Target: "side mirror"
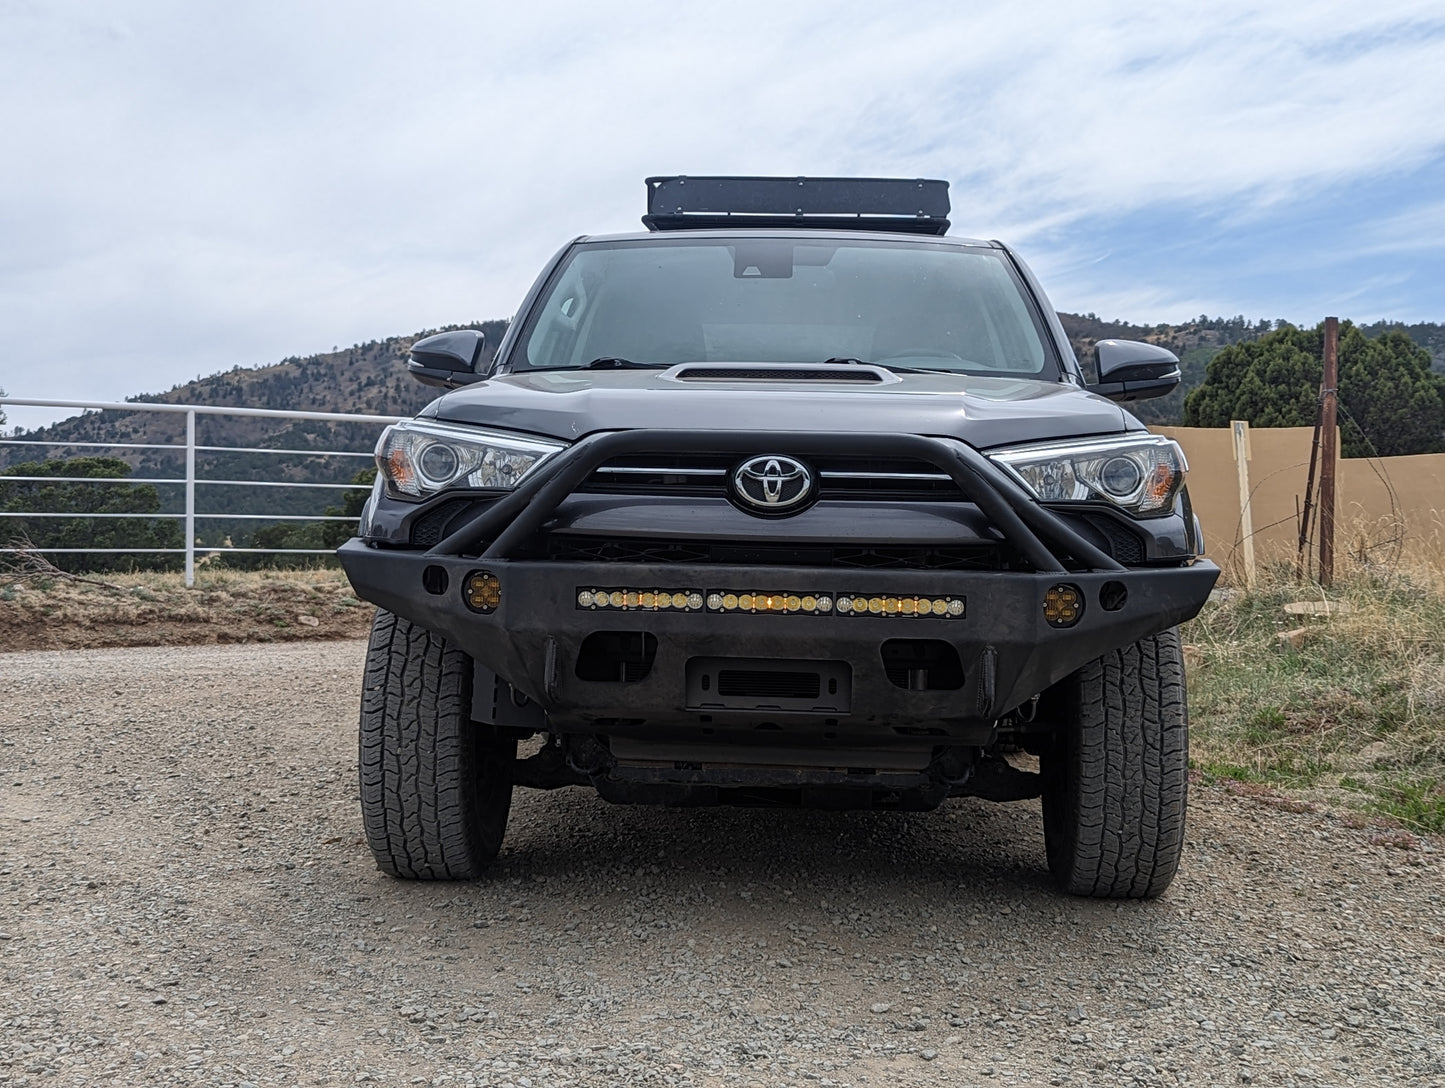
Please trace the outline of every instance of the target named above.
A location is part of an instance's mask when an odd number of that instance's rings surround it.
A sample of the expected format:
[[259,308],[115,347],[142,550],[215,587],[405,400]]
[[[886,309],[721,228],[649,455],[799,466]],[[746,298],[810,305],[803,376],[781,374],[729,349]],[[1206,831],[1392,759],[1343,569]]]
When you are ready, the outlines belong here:
[[1106,339],[1098,342],[1096,347],[1099,381],[1086,387],[1089,391],[1118,402],[1126,402],[1165,396],[1178,386],[1182,378],[1178,358],[1172,351],[1147,343],[1123,340]]
[[449,389],[481,380],[485,376],[476,372],[476,367],[482,356],[485,335],[479,330],[462,329],[433,335],[415,342],[410,351],[408,373],[424,384]]

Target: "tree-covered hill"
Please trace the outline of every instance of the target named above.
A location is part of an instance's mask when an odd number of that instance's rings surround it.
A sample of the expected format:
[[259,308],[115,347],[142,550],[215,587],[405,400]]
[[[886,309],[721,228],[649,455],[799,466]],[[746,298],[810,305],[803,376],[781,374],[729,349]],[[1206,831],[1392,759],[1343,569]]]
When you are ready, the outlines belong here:
[[[310,518],[322,513],[354,513],[365,491],[210,484],[206,480],[355,484],[370,466],[369,459],[305,453],[269,454],[255,450],[370,452],[381,426],[201,414],[197,420],[198,445],[228,447],[227,451],[197,451],[197,510],[200,515],[197,524],[198,543],[209,546],[330,548],[349,531],[341,522],[268,521],[276,515]],[[439,393],[411,379],[404,364],[411,344],[434,329],[254,368],[238,367],[155,394],[140,394],[133,401],[392,415],[412,415]],[[1177,325],[1140,325],[1063,312],[1059,316],[1087,373],[1093,369],[1095,343],[1104,337],[1143,340],[1170,348],[1182,358],[1183,386],[1168,397],[1136,404],[1132,409],[1148,423],[1179,423],[1185,396],[1204,381],[1209,362],[1228,347],[1253,343],[1277,331],[1282,322],[1203,317]],[[144,446],[183,443],[186,430],[182,413],[89,412],[19,436],[36,441],[122,443]],[[0,470],[28,462],[46,462],[46,475],[71,474],[58,463],[68,458],[114,459],[115,473],[138,479],[175,479],[184,475],[184,455],[173,449],[0,445]],[[1445,326],[1430,324],[1404,326],[1382,323],[1359,328],[1372,341],[1389,332],[1402,332],[1431,353],[1434,369],[1445,373]],[[178,483],[142,484],[151,513],[164,514],[183,511],[184,488]],[[500,342],[507,322],[495,320],[456,326],[482,328],[490,351]],[[105,501],[96,484],[76,483],[88,503]],[[134,531],[172,531],[163,519],[138,523]],[[77,570],[98,561],[76,556]],[[243,555],[227,557],[237,566],[252,561]],[[63,523],[71,534],[82,521]]]
[[[140,402],[393,415],[412,415],[440,392],[420,384],[407,374],[405,362],[411,344],[434,329],[307,357],[291,357],[271,366],[227,370],[156,394],[142,394],[129,399]],[[206,484],[204,480],[274,480],[334,484],[350,483],[370,463],[366,458],[201,450],[197,455],[197,508],[200,512],[245,515],[314,515],[339,500],[340,491],[319,488],[277,488]],[[381,425],[201,414],[197,418],[197,445],[264,450],[343,450],[367,453],[373,448]],[[185,442],[184,414],[106,410],[89,412],[20,435],[33,441],[170,445]],[[114,457],[129,465],[135,478],[177,479],[185,474],[182,450],[47,446],[34,451],[23,445],[0,445],[0,469],[45,458]],[[198,522],[198,535],[205,544],[245,543],[262,523],[242,520],[225,521],[207,517]],[[160,512],[178,512],[184,509],[184,492],[180,484],[156,484]],[[489,349],[494,349],[506,328],[506,321],[485,321],[465,326],[483,329]]]
[[[254,368],[237,367],[154,394],[141,394],[128,399],[138,402],[231,406],[266,409],[402,415],[412,414],[436,396],[438,391],[420,384],[408,375],[404,364],[412,342],[443,329],[433,329],[307,357],[289,357],[276,364]],[[198,417],[198,442],[204,445],[274,448],[369,449],[377,428],[240,416]],[[184,441],[184,417],[175,413],[92,411],[25,434],[28,439],[67,442],[110,442],[160,444]],[[116,451],[140,471],[174,465],[174,455],[166,451]],[[506,327],[506,321],[486,321],[466,326],[484,330],[489,350],[494,349]],[[30,459],[24,451],[10,446],[5,455],[11,460]]]
[[[140,402],[393,415],[412,415],[440,392],[417,382],[406,372],[405,362],[411,343],[440,329],[364,343],[342,350],[305,357],[291,357],[261,368],[236,368],[175,387],[161,394],[141,394],[129,399]],[[262,449],[370,451],[380,425],[202,414],[197,417],[197,445]],[[24,434],[25,439],[53,442],[112,442],[143,445],[184,443],[185,425],[183,414],[107,410],[88,412]],[[360,459],[239,452],[202,451],[196,456],[199,479],[280,479],[321,483],[347,483],[366,462]],[[312,513],[335,493],[292,489],[219,487],[198,485],[198,507],[245,513]],[[137,477],[177,478],[185,472],[182,452],[163,449],[110,449],[46,447],[44,456],[114,455],[131,465]],[[19,445],[0,446],[0,467],[34,459],[36,454]],[[496,348],[506,327],[505,321],[486,321],[468,325],[484,330],[489,350]],[[160,484],[163,510],[178,509],[180,487]]]
[[1183,379],[1181,386],[1168,396],[1131,405],[1131,409],[1147,424],[1177,424],[1182,417],[1184,395],[1203,381],[1208,363],[1226,346],[1261,337],[1275,327],[1275,323],[1265,320],[1250,322],[1242,316],[1230,318],[1210,318],[1204,315],[1180,325],[1136,325],[1121,321],[1104,321],[1092,313],[1081,315],[1060,312],[1059,316],[1076,354],[1091,379],[1096,377],[1094,345],[1101,339],[1120,339],[1146,341],[1167,348],[1180,357]]
[[[291,357],[269,366],[233,369],[175,387],[163,393],[137,395],[135,401],[405,415],[412,414],[438,393],[409,377],[404,364],[412,342],[439,330],[427,330],[306,357]],[[1133,409],[1148,423],[1178,423],[1183,417],[1183,397],[1203,381],[1208,362],[1226,346],[1257,339],[1275,329],[1280,322],[1202,316],[1180,324],[1137,325],[1120,320],[1106,321],[1093,314],[1060,313],[1060,318],[1086,371],[1093,366],[1095,342],[1105,338],[1138,339],[1168,347],[1181,357],[1184,381],[1172,396],[1139,403]],[[370,450],[378,429],[373,425],[345,425],[248,417],[200,417],[197,423],[200,444],[265,448]],[[180,414],[91,412],[27,433],[24,437],[39,440],[156,444],[183,441],[185,424]],[[282,460],[263,454],[205,454],[200,475],[218,477],[222,467],[231,478],[257,478],[275,473]],[[182,470],[177,455],[167,451],[54,449],[50,456],[73,454],[116,455],[131,464],[137,476],[175,476]],[[1434,369],[1445,374],[1445,325],[1381,323],[1359,327],[1372,340],[1389,330],[1402,331],[1431,353]],[[335,460],[318,476],[321,464],[293,458],[282,467],[284,477],[347,482],[360,462]],[[474,327],[484,329],[489,350],[496,348],[507,322],[492,320],[447,328]],[[16,446],[0,447],[0,465],[35,459],[35,453]]]

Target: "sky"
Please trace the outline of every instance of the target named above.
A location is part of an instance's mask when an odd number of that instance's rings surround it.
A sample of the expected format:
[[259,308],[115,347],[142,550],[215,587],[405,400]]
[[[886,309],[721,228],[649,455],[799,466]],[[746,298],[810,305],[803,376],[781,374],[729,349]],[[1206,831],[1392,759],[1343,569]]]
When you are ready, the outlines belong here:
[[[953,234],[1009,241],[1041,278],[1055,308],[1144,323],[1239,315],[1313,325],[1323,317],[1445,321],[1445,13],[1438,2],[1169,3],[919,2],[554,3],[214,0],[0,0],[0,388],[18,397],[117,400],[214,373],[438,326],[510,316],[544,262],[574,235],[638,230],[648,174],[939,177],[951,181]],[[9,407],[9,424],[34,427],[69,412]]]

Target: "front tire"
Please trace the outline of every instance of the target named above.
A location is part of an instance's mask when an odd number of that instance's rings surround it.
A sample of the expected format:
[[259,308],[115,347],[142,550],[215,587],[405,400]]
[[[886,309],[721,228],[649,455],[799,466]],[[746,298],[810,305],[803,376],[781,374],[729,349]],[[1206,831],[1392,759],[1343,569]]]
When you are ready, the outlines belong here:
[[1060,684],[1065,723],[1053,747],[1042,756],[1044,829],[1049,868],[1058,887],[1070,894],[1101,898],[1153,898],[1165,890],[1174,877],[1183,847],[1188,776],[1187,713],[1182,654],[1176,628],[1099,657]]
[[359,730],[359,763],[361,806],[366,837],[379,869],[395,877],[425,880],[471,880],[481,875],[499,852],[510,808],[516,740],[500,736],[494,728],[470,721],[472,661],[437,634],[380,609],[374,619],[367,657]]

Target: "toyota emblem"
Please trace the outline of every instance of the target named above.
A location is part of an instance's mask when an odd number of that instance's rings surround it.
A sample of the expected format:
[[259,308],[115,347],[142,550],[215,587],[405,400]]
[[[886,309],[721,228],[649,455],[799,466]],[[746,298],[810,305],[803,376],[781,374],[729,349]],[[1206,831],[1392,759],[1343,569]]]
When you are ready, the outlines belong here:
[[747,512],[762,516],[786,516],[800,512],[814,496],[813,472],[804,464],[792,458],[780,455],[762,455],[744,461],[735,468],[731,480],[731,490],[736,503]]

